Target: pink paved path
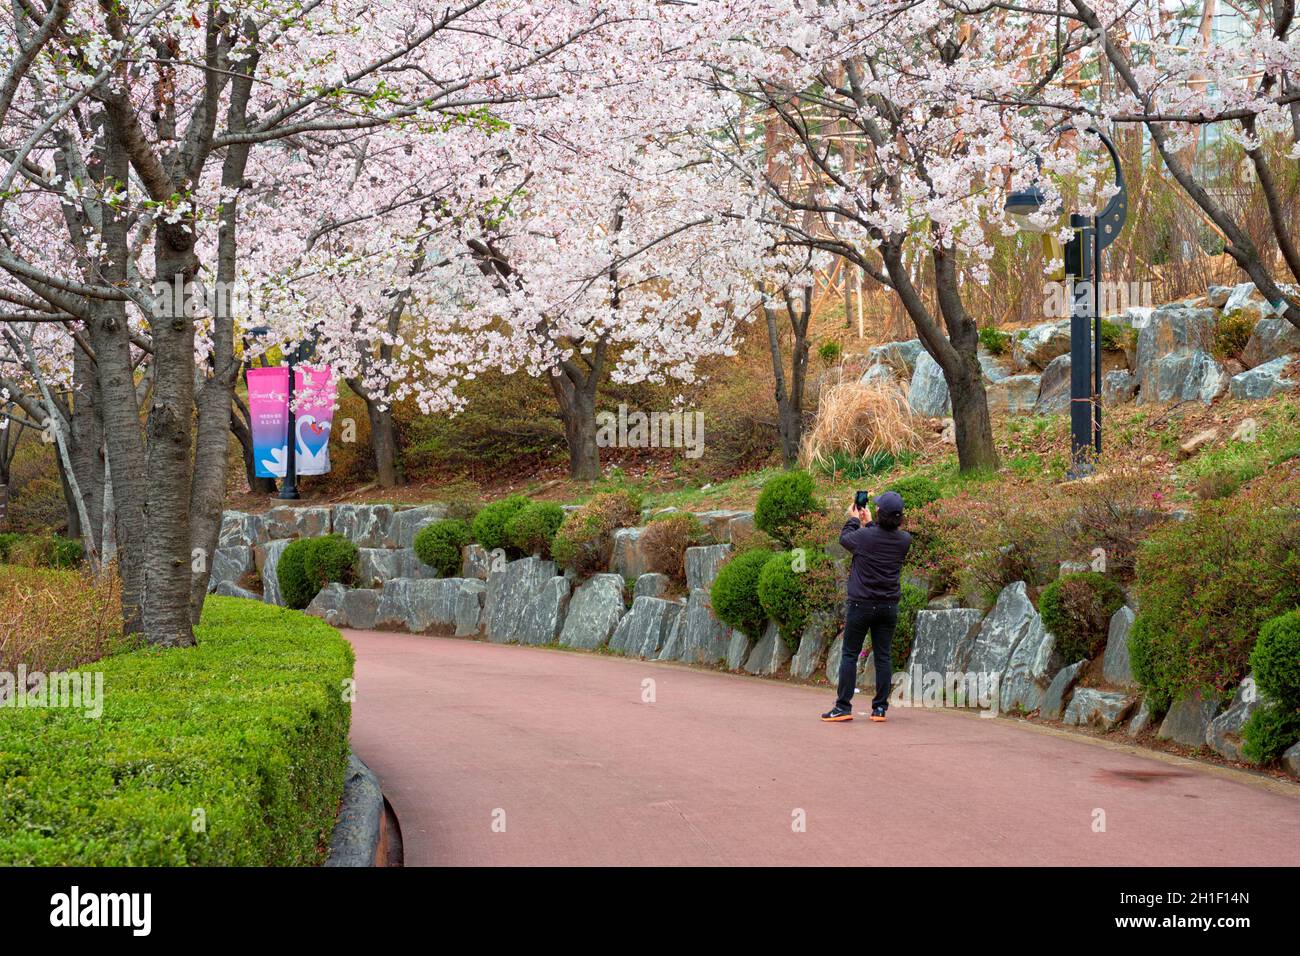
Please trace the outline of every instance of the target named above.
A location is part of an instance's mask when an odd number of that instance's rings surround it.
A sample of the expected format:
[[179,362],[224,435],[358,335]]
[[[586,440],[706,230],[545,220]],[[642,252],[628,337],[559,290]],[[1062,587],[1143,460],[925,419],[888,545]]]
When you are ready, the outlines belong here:
[[[356,650],[357,697],[353,713],[352,746],[379,776],[401,822],[407,864],[805,864],[809,865],[1008,864],[1300,865],[1300,799],[1215,774],[992,720],[895,708],[888,723],[822,724],[815,716],[832,702],[828,690],[591,654],[384,633],[346,632]],[[653,679],[656,703],[641,703],[642,680]],[[1095,808],[1105,811],[1106,833],[1092,832]],[[494,811],[504,811],[505,832],[493,832]],[[806,832],[793,832],[796,810],[803,810]]]

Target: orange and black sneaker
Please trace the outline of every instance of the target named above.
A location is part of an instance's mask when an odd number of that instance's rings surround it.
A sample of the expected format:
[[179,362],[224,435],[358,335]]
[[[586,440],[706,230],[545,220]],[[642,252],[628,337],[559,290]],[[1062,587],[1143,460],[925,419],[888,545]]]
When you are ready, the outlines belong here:
[[884,722],[887,720],[886,713],[886,708],[881,706],[877,706],[872,709],[870,716],[870,720],[874,722]]
[[826,722],[849,721],[853,720],[853,715],[851,710],[837,706],[820,716],[821,720]]

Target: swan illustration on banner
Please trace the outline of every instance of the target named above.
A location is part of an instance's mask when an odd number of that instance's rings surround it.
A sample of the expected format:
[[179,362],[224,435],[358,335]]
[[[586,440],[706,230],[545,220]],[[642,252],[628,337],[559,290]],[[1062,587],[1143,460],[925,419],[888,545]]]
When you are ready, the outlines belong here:
[[296,460],[297,474],[302,475],[316,475],[328,473],[329,469],[328,441],[332,424],[329,420],[319,421],[313,414],[298,417],[296,426],[297,438]]
[[[257,475],[264,477],[284,478],[287,470],[288,448],[288,367],[250,368],[247,372],[249,407],[253,436],[253,449]],[[329,472],[329,441],[336,390],[329,367],[305,368],[295,369],[294,391],[297,396],[295,423],[296,451],[296,472],[300,475],[319,475]]]

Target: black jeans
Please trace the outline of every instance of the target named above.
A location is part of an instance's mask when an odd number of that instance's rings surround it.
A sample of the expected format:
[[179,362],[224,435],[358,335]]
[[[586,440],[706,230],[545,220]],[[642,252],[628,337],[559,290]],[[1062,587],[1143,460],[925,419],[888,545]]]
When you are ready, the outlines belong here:
[[872,703],[873,707],[887,708],[892,676],[891,659],[892,641],[896,626],[898,608],[896,603],[880,603],[850,600],[846,604],[846,618],[839,678],[837,706],[846,709],[851,709],[856,683],[858,660],[866,635],[870,630],[875,664],[875,693]]

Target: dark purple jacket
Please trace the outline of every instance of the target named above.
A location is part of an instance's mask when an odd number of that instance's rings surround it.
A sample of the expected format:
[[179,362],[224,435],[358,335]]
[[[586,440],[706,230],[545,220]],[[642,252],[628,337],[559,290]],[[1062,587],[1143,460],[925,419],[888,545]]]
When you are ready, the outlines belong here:
[[908,532],[900,530],[886,530],[874,522],[862,526],[857,518],[848,518],[841,532],[840,544],[853,555],[848,584],[848,599],[879,603],[897,603],[901,597],[900,575],[913,538]]

